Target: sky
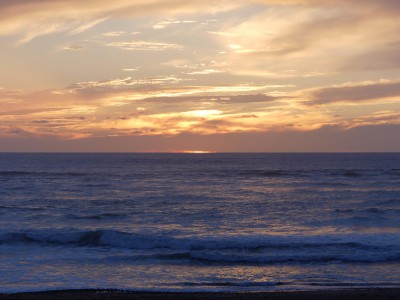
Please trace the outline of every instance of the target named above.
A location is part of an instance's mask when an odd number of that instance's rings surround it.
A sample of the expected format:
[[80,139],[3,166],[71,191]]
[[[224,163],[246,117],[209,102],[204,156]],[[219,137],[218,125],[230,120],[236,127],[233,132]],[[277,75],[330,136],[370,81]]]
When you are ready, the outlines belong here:
[[400,151],[400,0],[221,0],[217,1],[171,0],[115,0],[111,1],[77,0],[0,0],[0,152],[174,152],[189,151],[250,152],[329,152]]

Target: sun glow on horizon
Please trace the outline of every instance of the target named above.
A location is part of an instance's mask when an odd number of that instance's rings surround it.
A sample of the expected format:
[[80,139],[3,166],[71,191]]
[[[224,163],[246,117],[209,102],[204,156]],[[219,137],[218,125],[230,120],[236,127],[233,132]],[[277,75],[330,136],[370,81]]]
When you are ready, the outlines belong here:
[[193,154],[204,154],[217,153],[216,151],[202,150],[183,150],[181,151],[177,151],[174,153],[178,153]]

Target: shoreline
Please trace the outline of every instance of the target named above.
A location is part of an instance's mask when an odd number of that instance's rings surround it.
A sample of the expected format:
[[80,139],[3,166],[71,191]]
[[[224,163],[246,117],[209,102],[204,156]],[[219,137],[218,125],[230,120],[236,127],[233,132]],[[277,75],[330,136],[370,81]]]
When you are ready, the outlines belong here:
[[49,291],[12,293],[5,294],[0,292],[0,300],[84,300],[139,300],[141,299],[152,300],[234,300],[238,299],[245,300],[259,300],[264,299],[287,300],[315,300],[319,299],[328,300],[353,300],[364,299],[368,300],[377,299],[400,299],[400,288],[357,288],[353,289],[344,289],[301,291],[274,291],[252,292],[154,292],[121,290],[103,289],[55,290]]

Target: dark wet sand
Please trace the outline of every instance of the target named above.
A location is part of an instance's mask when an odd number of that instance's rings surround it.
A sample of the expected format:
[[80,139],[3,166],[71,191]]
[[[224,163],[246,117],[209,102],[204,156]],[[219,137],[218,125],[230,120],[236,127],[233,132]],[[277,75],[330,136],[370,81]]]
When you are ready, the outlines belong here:
[[400,299],[400,289],[395,289],[385,288],[383,289],[375,288],[369,289],[356,289],[321,291],[270,292],[232,293],[182,293],[160,292],[136,292],[109,290],[73,290],[55,291],[26,293],[4,294],[0,294],[0,300],[14,300],[18,299],[25,300],[104,300],[137,300],[141,299],[152,300],[221,300],[239,299],[243,300],[252,299],[256,300],[267,299],[275,299],[284,300],[288,299],[305,300],[314,300],[318,299],[325,300],[334,300],[383,299],[387,300]]

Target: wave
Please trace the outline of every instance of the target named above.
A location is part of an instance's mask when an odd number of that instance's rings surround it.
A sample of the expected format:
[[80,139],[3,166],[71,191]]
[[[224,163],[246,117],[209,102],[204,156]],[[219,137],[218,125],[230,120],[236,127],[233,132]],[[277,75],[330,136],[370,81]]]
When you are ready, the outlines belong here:
[[204,282],[205,281],[201,282],[185,282],[179,283],[180,285],[185,286],[193,286],[208,287],[206,286],[215,287],[269,287],[280,286],[285,285],[290,283],[280,282],[267,282],[247,281],[243,281],[235,282],[231,281],[215,282],[210,281]]
[[290,287],[292,289],[286,289],[286,291],[293,289],[298,290],[304,290],[304,286],[313,287],[311,286],[322,288],[357,288],[386,287],[398,288],[399,285],[397,283],[387,282],[342,282],[338,281],[328,282],[310,282],[306,280],[304,281],[278,281],[274,282],[268,281],[214,281],[192,282],[182,282],[177,284],[182,286],[199,287],[266,287],[276,287],[284,286],[285,288]]
[[396,176],[400,176],[400,169],[390,169],[389,171],[385,172],[386,174]]
[[0,171],[0,176],[8,177],[27,176],[70,176],[75,177],[80,176],[84,176],[93,175],[88,173],[72,172],[37,172],[31,171],[33,172],[27,171]]
[[[400,175],[400,169],[356,169],[352,168],[324,169],[267,169],[256,168],[254,169],[242,169],[234,170],[230,169],[220,170],[209,169],[195,170],[188,170],[187,174],[180,172],[178,173],[173,170],[165,172],[164,175],[169,176],[178,176],[183,174],[186,176],[226,177],[255,177],[278,178],[305,178],[316,177],[328,179],[329,184],[342,184],[329,181],[332,177],[339,178],[356,179],[361,178],[389,176],[390,177]],[[117,172],[103,173],[67,172],[26,171],[19,170],[9,171],[6,170],[0,171],[0,177],[21,177],[26,176],[49,177],[47,176],[60,177],[99,176],[107,177],[110,176],[121,178],[136,178],[138,175],[141,178],[154,178],[154,173],[147,170],[139,170],[135,172],[123,173]],[[97,183],[82,184],[82,186],[93,187],[101,187],[109,186],[109,184]]]
[[359,177],[363,176],[363,174],[359,172],[352,170],[346,170],[342,172],[337,175],[341,175],[347,177]]
[[301,171],[295,172],[297,171],[291,171],[291,172],[283,170],[247,170],[239,173],[239,175],[247,176],[251,176],[270,177],[274,177],[291,176],[295,175],[300,176],[304,176],[305,174]]
[[128,214],[120,213],[101,213],[99,214],[86,215],[68,214],[66,217],[70,219],[74,219],[78,220],[82,219],[83,221],[84,219],[91,220],[97,220],[110,219],[114,219],[124,217],[128,216],[126,215]]
[[385,214],[389,213],[394,214],[398,214],[400,213],[400,209],[394,208],[384,208],[372,207],[368,207],[370,208],[358,209],[359,210],[353,209],[336,209],[332,212],[336,213],[351,214],[353,215],[358,213],[375,214]]
[[259,264],[284,263],[331,262],[335,261],[348,262],[369,262],[400,261],[400,234],[358,234],[336,235],[308,235],[304,236],[296,235],[288,236],[284,235],[278,236],[270,235],[236,236],[216,236],[198,237],[194,236],[186,238],[137,233],[132,233],[110,230],[81,231],[77,230],[32,230],[34,231],[11,232],[0,234],[0,244],[32,244],[44,246],[99,247],[108,247],[137,250],[138,254],[128,257],[135,260],[152,259],[174,261],[187,261],[207,263],[254,263]]
[[384,170],[355,169],[269,169],[265,170],[259,169],[252,170],[243,170],[238,172],[237,175],[242,176],[274,177],[304,177],[321,176],[330,178],[331,177],[338,177],[355,178],[367,176],[374,176],[391,175],[396,174],[396,172]]
[[45,207],[31,206],[26,206],[8,205],[0,205],[0,210],[4,210],[15,211],[43,211],[47,209]]
[[249,255],[225,253],[201,252],[189,252],[187,253],[181,253],[163,254],[148,256],[140,256],[140,258],[134,258],[139,260],[148,259],[155,259],[173,261],[187,261],[205,263],[223,263],[246,264],[267,264],[290,263],[327,263],[334,262],[357,263],[395,262],[400,261],[400,253],[392,254],[387,254],[378,256],[374,255],[362,256],[351,254],[337,254],[324,253],[312,255],[307,254],[303,255],[297,255],[293,253],[284,255],[270,255],[266,254],[262,255]]

